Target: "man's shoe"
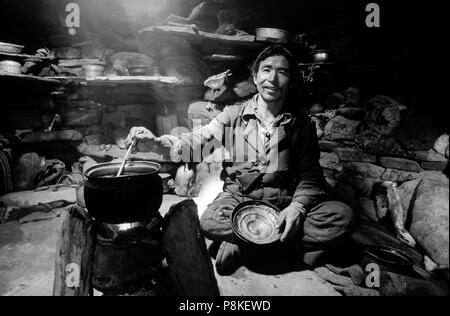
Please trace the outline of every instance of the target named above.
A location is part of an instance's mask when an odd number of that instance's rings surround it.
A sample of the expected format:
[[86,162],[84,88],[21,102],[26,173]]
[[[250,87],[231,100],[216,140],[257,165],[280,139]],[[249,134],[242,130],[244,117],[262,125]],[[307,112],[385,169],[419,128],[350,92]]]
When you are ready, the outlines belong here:
[[237,245],[224,241],[221,244],[216,257],[216,262],[215,266],[218,274],[226,276],[233,274],[238,268],[242,266],[242,260],[239,248]]

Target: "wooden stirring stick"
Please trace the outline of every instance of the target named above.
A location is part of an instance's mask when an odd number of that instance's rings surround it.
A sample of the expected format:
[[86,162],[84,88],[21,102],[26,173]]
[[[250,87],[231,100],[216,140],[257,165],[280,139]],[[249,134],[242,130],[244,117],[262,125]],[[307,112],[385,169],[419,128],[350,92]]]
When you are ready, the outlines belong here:
[[118,176],[117,177],[121,175],[123,171],[127,160],[129,155],[130,155],[132,149],[135,145],[137,140],[138,139],[134,138],[131,145],[130,146],[127,151],[125,155],[124,159],[118,172],[116,176]]

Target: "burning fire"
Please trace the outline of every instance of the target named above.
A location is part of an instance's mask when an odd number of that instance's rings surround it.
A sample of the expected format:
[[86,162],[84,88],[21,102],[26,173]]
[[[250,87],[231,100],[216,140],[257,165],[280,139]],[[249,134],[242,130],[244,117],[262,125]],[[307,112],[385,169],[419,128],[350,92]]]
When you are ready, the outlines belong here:
[[203,184],[199,193],[198,197],[193,199],[197,205],[198,211],[198,216],[201,217],[204,212],[209,204],[217,197],[217,195],[223,191],[224,182],[217,177],[213,177],[206,180]]

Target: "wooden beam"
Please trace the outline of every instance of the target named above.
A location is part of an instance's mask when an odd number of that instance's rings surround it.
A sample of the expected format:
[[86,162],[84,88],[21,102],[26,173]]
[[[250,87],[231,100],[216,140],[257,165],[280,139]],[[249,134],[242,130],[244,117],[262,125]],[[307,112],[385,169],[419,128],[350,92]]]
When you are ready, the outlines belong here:
[[95,224],[83,214],[84,210],[76,204],[65,212],[60,234],[57,242],[55,266],[55,275],[53,293],[54,296],[87,296],[92,295],[92,270],[94,258],[94,252],[97,230]]
[[163,245],[166,256],[170,274],[178,295],[185,296],[219,296],[219,291],[217,281],[215,277],[211,259],[207,250],[205,240],[201,233],[197,207],[193,200],[185,200],[173,206],[172,206],[164,218],[163,229]]

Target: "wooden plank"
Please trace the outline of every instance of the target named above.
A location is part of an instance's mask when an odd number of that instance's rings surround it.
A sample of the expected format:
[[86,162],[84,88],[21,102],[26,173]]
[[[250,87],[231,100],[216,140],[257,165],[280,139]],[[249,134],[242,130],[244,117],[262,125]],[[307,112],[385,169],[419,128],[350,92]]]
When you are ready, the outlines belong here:
[[167,260],[171,277],[178,295],[185,296],[219,296],[219,291],[217,281],[215,277],[211,259],[207,250],[205,240],[200,231],[200,225],[197,211],[197,207],[193,200],[185,200],[171,207],[171,208],[164,218],[163,229],[163,245]]
[[60,84],[58,80],[46,78],[47,77],[41,77],[28,75],[20,74],[14,74],[1,71],[0,72],[0,79],[24,81],[34,82],[41,83]]
[[140,84],[161,85],[168,86],[173,85],[177,85],[178,81],[175,77],[159,76],[108,76],[86,77],[74,77],[55,76],[51,77],[46,77],[47,79],[56,80],[69,84],[70,83],[84,85],[106,85],[129,84]]
[[201,42],[205,40],[211,40],[219,42],[226,45],[231,45],[251,47],[258,47],[262,44],[255,42],[255,35],[233,36],[220,34],[201,31],[191,26],[152,26],[143,29],[139,31],[139,33],[150,32],[154,32],[165,33],[182,36],[192,41]]
[[28,58],[43,60],[48,60],[50,61],[55,59],[55,57],[48,57],[36,55],[23,54],[11,53],[4,52],[0,52],[0,56],[7,56],[21,58],[30,59]]
[[94,251],[96,239],[96,227],[93,222],[82,215],[83,209],[74,205],[64,215],[61,229],[57,243],[55,265],[55,274],[53,292],[53,296],[87,296],[92,295],[92,270],[94,259]]

